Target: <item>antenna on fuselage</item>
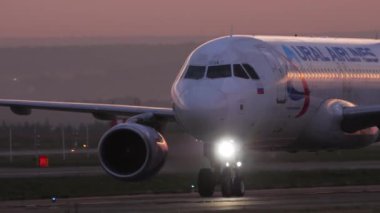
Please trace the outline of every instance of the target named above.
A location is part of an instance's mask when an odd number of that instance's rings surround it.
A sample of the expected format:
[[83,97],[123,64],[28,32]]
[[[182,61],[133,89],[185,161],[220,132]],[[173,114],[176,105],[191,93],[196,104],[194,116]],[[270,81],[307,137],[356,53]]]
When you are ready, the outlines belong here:
[[232,24],[230,27],[230,37],[232,37],[234,32],[234,26]]

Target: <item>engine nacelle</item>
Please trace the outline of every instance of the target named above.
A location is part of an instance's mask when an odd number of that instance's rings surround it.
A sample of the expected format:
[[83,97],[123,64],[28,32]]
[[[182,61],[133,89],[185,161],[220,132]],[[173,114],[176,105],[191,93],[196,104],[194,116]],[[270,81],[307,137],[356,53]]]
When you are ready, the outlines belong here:
[[379,131],[377,127],[373,127],[365,129],[352,133],[344,132],[341,126],[341,122],[343,118],[343,108],[348,107],[354,107],[354,104],[343,100],[335,99],[331,99],[325,101],[320,107],[314,117],[306,128],[300,140],[298,145],[306,149],[343,149],[358,148],[367,146],[370,144],[375,142],[378,136]]
[[164,165],[168,150],[168,146],[163,136],[153,128],[134,123],[125,123],[114,126],[103,135],[100,141],[98,149],[100,161],[102,166],[106,172],[115,177],[127,181],[136,181],[151,177],[159,171],[162,167]]

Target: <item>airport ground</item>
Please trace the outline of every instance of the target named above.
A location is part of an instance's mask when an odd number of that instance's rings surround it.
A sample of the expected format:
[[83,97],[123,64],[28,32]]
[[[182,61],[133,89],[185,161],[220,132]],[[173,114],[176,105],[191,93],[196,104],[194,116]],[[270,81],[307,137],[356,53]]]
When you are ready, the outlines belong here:
[[[266,212],[280,211],[289,212],[375,212],[380,211],[380,171],[380,146],[374,146],[363,149],[334,152],[306,153],[264,152],[252,152],[245,162],[247,194],[244,198],[222,198],[218,189],[214,198],[200,198],[196,192],[196,182],[198,169],[208,164],[202,157],[202,150],[199,143],[189,142],[185,144],[173,144],[166,164],[162,171],[155,177],[144,182],[130,183],[121,182],[105,174],[99,165],[95,149],[87,150],[78,149],[74,151],[67,149],[64,161],[62,150],[14,150],[11,164],[8,150],[0,151],[0,208],[6,212],[118,212],[157,211],[166,212],[207,211],[224,210],[236,212],[258,210]],[[49,168],[37,168],[36,157],[41,154],[49,157]],[[51,202],[52,196],[58,199],[56,203]]]
[[[43,199],[49,199],[52,197],[67,198],[99,196],[147,194],[180,193],[189,193],[197,191],[196,181],[197,177],[196,173],[170,173],[162,172],[153,178],[140,182],[124,182],[113,178],[107,175],[101,170],[95,167],[73,168],[62,167],[57,169],[30,169],[23,171],[21,169],[13,170],[2,169],[1,172],[9,172],[9,175],[4,175],[0,177],[0,197],[1,201],[12,200]],[[380,169],[325,169],[323,170],[287,170],[278,171],[262,170],[246,173],[245,178],[246,188],[250,190],[275,189],[284,189],[310,187],[330,187],[334,186],[371,185],[380,185]],[[218,187],[215,191],[221,191]]]
[[[257,171],[246,174],[246,182],[248,190],[245,197],[239,198],[222,198],[218,188],[213,198],[200,198],[196,190],[196,173],[174,173],[170,167],[163,171],[155,177],[144,182],[128,183],[122,182],[110,177],[98,166],[80,167],[24,168],[0,168],[0,206],[1,212],[17,213],[22,212],[94,212],[210,212],[214,211],[235,212],[374,212],[380,212],[380,161],[343,161],[334,163],[328,162],[293,162],[262,164],[256,164]],[[57,199],[54,203],[51,198]]]
[[251,190],[247,192],[245,197],[235,198],[222,198],[218,192],[214,198],[201,198],[195,193],[170,194],[109,196],[105,197],[90,197],[58,199],[54,202],[48,199],[40,200],[33,200],[11,201],[1,202],[0,207],[2,212],[16,213],[23,212],[37,212],[41,213],[46,212],[106,212],[212,212],[216,211],[233,212],[351,212],[376,212],[380,211],[380,185],[372,186],[321,187],[317,188],[281,189]]
[[[99,165],[95,150],[68,152],[65,160],[62,160],[62,154],[60,150],[40,151],[41,154],[49,155],[49,168],[38,168],[36,162],[36,151],[26,151],[14,152],[13,162],[9,163],[8,151],[0,152],[0,200],[49,198],[50,196],[73,197],[156,193],[181,193],[193,191],[192,184],[196,188],[197,171],[208,164],[203,160],[200,147],[195,145],[195,149],[188,151],[180,147],[174,152],[169,152],[168,160],[161,172],[155,177],[147,181],[139,183],[127,183],[116,180],[106,175]],[[337,152],[323,152],[318,154],[310,153],[298,153],[294,154],[282,152],[278,153],[266,152],[268,153],[255,152],[251,153],[252,158],[246,160],[243,166],[246,174],[246,184],[248,189],[258,189],[281,188],[331,186],[364,185],[380,185],[380,175],[379,146],[358,150],[353,150]]]

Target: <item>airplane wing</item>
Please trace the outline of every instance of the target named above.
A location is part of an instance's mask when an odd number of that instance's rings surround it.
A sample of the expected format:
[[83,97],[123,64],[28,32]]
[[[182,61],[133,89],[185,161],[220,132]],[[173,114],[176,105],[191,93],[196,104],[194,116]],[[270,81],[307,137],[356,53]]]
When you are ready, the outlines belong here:
[[352,133],[359,130],[375,126],[379,126],[380,124],[380,105],[376,105],[372,106],[360,106],[344,108],[343,111],[343,118],[341,122],[341,126],[344,131]]
[[16,100],[4,99],[0,99],[0,106],[10,107],[11,111],[17,114],[22,115],[28,115],[32,113],[32,109],[47,110],[64,111],[72,112],[91,113],[95,118],[105,120],[112,120],[120,116],[127,116],[129,117],[145,113],[152,113],[156,117],[164,120],[173,121],[175,120],[173,110],[170,108],[146,107],[125,105],[105,104],[86,103],[64,102],[42,101]]

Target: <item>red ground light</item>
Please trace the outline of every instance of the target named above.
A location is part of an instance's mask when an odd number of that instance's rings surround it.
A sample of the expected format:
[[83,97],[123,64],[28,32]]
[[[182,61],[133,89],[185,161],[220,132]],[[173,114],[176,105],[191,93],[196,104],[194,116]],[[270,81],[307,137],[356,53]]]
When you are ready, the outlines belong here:
[[39,157],[39,161],[38,161],[40,169],[41,168],[45,168],[49,166],[48,157],[44,155],[40,155]]

